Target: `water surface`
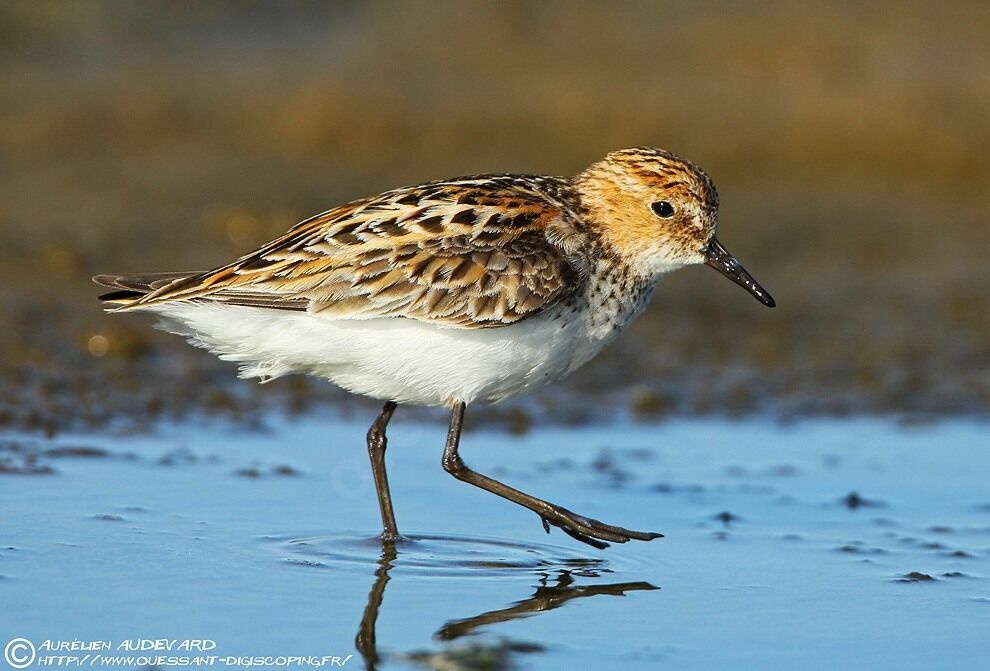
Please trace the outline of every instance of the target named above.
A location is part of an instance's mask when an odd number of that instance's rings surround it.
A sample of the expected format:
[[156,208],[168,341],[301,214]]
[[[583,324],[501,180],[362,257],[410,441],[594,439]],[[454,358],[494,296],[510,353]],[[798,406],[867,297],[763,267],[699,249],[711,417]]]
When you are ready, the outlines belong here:
[[957,422],[910,428],[872,421],[806,422],[785,426],[761,422],[676,421],[656,427],[622,426],[539,429],[521,437],[486,430],[466,433],[461,452],[469,465],[527,491],[608,522],[667,534],[664,539],[595,550],[554,531],[547,537],[535,515],[449,477],[438,464],[445,428],[400,417],[393,422],[388,459],[398,521],[408,540],[386,549],[374,539],[379,520],[363,439],[363,421],[285,421],[260,432],[188,424],[137,437],[63,435],[51,441],[9,435],[1,445],[0,630],[6,638],[103,640],[207,638],[225,655],[353,655],[345,665],[391,668],[642,668],[965,668],[983,658],[990,622],[990,474],[985,425]]

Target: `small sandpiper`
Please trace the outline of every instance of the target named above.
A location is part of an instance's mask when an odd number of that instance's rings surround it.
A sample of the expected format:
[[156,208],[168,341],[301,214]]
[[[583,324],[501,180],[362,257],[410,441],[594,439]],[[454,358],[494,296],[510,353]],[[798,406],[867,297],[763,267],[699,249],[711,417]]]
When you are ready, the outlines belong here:
[[554,525],[578,540],[603,549],[609,542],[648,541],[663,535],[604,524],[513,488],[468,468],[457,453],[465,408],[470,403],[495,403],[564,378],[600,352],[645,308],[661,276],[684,266],[705,263],[733,280],[770,308],[775,301],[716,240],[719,198],[712,180],[697,165],[661,149],[642,147],[612,152],[573,178],[495,173],[442,180],[393,190],[336,207],[297,224],[284,235],[227,265],[209,271],[95,276],[94,281],[114,290],[99,297],[114,311],[141,310],[157,314],[164,328],[241,366],[240,377],[267,380],[294,372],[325,378],[349,391],[386,402],[366,436],[384,527],[383,540],[399,539],[385,469],[386,428],[398,403],[449,407],[453,410],[441,465],[453,476],[528,508],[539,516],[547,532]]

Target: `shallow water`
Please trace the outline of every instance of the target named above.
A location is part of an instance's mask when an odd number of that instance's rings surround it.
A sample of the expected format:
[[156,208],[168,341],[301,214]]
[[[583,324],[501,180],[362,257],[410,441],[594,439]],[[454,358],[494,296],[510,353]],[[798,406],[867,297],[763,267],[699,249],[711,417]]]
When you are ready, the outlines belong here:
[[664,539],[594,550],[555,530],[547,537],[535,515],[448,477],[438,465],[445,427],[404,421],[400,413],[391,427],[388,461],[399,526],[408,537],[390,555],[374,538],[379,521],[360,423],[303,421],[251,432],[189,424],[138,437],[64,436],[49,442],[9,435],[0,444],[0,586],[0,635],[33,640],[209,639],[216,640],[216,655],[339,655],[351,669],[376,664],[386,668],[689,668],[966,668],[983,659],[990,625],[990,462],[985,424],[956,422],[909,428],[876,421],[806,422],[785,426],[763,422],[676,421],[653,427],[624,425],[541,429],[520,437],[485,430],[465,434],[461,452],[469,466],[607,523],[666,533]]

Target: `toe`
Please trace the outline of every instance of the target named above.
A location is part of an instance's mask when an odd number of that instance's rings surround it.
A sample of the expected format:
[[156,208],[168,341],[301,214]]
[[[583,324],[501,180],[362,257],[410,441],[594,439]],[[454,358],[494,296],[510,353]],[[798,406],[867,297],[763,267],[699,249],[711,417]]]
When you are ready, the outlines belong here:
[[568,527],[560,527],[564,532],[573,538],[579,541],[587,544],[598,549],[605,549],[609,547],[609,544],[586,535],[576,531]]

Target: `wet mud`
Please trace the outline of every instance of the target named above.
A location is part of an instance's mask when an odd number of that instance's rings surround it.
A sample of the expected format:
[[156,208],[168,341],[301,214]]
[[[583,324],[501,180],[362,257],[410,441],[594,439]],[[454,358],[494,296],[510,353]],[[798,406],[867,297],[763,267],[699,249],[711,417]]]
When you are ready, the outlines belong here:
[[[102,315],[92,273],[203,269],[227,263],[317,211],[385,189],[444,176],[500,171],[572,174],[616,147],[653,144],[680,152],[709,169],[722,194],[720,238],[779,301],[770,312],[708,268],[684,269],[662,283],[647,313],[602,356],[568,381],[506,406],[477,411],[483,419],[519,432],[546,422],[578,423],[620,416],[652,421],[685,416],[888,416],[920,422],[947,416],[986,416],[990,403],[990,310],[985,254],[990,244],[987,137],[990,15],[977,3],[907,3],[892,17],[882,5],[767,4],[757,15],[744,7],[628,5],[619,13],[594,3],[540,3],[539,7],[464,2],[447,12],[422,12],[402,2],[283,8],[211,4],[173,11],[168,3],[121,8],[69,1],[54,9],[22,2],[0,8],[0,431],[145,430],[156,422],[207,415],[251,427],[269,412],[292,414],[371,409],[322,383],[294,378],[262,387],[233,380],[234,368],[152,329],[145,318]],[[480,38],[461,27],[480,21],[494,28]],[[671,27],[656,40],[655,25]]]

